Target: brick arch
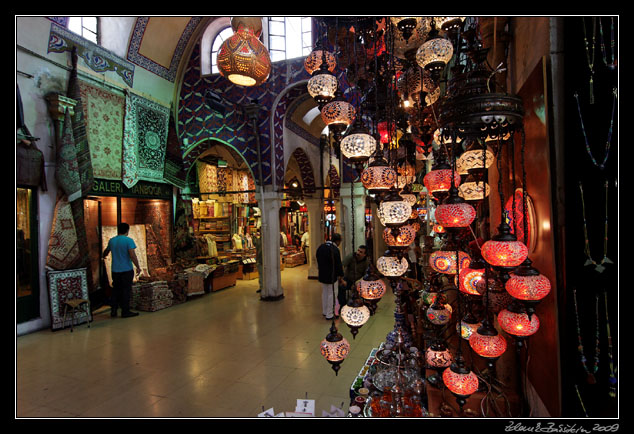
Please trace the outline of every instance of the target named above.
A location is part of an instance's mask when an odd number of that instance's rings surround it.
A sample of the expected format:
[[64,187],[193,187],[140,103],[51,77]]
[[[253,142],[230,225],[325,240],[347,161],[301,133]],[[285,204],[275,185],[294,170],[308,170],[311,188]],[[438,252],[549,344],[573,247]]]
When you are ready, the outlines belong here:
[[291,159],[294,157],[299,167],[302,180],[303,189],[305,193],[315,193],[315,181],[313,168],[308,156],[305,151],[301,148],[296,148],[291,155]]

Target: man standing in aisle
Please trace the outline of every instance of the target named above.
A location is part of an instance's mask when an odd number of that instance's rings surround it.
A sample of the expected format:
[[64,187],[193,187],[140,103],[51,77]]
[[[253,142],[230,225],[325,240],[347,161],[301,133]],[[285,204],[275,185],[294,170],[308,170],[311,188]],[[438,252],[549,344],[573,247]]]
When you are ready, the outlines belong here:
[[364,244],[358,247],[356,252],[350,254],[343,260],[344,274],[344,285],[339,285],[338,299],[340,306],[344,306],[347,303],[350,296],[350,292],[357,281],[364,276],[369,264],[366,247]]
[[308,256],[310,252],[309,246],[310,244],[309,236],[309,232],[307,231],[305,232],[304,232],[301,238],[301,247],[305,255],[305,260],[304,264],[308,264],[309,263],[308,259],[309,257]]
[[322,314],[329,320],[335,319],[335,295],[338,291],[338,285],[343,282],[343,276],[344,274],[341,259],[341,255],[338,247],[343,239],[339,233],[335,233],[330,240],[319,246],[316,252],[316,256],[318,268],[318,279],[322,288]]
[[130,226],[126,223],[120,223],[117,228],[118,235],[110,239],[106,248],[103,253],[104,260],[112,251],[112,257],[111,272],[113,284],[111,311],[111,317],[116,317],[119,306],[122,312],[121,315],[122,318],[137,316],[139,312],[134,312],[130,311],[130,303],[134,273],[133,264],[137,270],[136,276],[140,275],[141,269],[135,251],[137,246],[132,238],[128,237]]

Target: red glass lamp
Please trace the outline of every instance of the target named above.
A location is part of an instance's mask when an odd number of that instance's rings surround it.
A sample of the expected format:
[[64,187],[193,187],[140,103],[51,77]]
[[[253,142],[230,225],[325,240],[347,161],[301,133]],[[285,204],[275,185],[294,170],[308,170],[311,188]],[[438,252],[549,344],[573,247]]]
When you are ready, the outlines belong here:
[[534,334],[538,331],[540,324],[539,319],[535,313],[530,316],[521,309],[516,309],[517,313],[510,308],[501,310],[498,315],[498,322],[500,326],[505,332],[518,338],[525,338]]
[[489,321],[485,319],[483,322],[481,327],[477,329],[477,331],[470,336],[469,343],[472,349],[480,356],[487,359],[497,359],[506,351],[507,345],[505,338],[497,332],[497,330],[491,325]]
[[460,185],[461,179],[460,174],[452,170],[448,164],[444,163],[439,163],[436,167],[426,174],[423,179],[423,183],[427,189],[428,192],[436,199],[441,199],[447,194],[452,184],[452,176],[453,178],[453,184],[456,188]]
[[349,342],[338,332],[333,320],[330,332],[321,343],[320,348],[321,353],[332,366],[332,368],[338,376],[338,370],[340,369],[340,365],[347,356],[349,354],[350,346]]
[[481,249],[482,257],[490,264],[498,269],[507,270],[513,269],[519,266],[528,256],[528,249],[525,244],[519,241],[510,231],[510,227],[503,220],[498,229],[498,233],[490,240],[485,242]]
[[461,355],[460,354],[456,357],[456,361],[449,367],[444,370],[442,376],[443,382],[449,391],[456,396],[458,404],[462,408],[466,402],[466,399],[477,391],[479,387],[479,380],[475,373],[467,368]]
[[449,195],[441,204],[436,207],[435,214],[436,221],[441,225],[447,229],[462,228],[468,227],[472,223],[476,216],[476,211],[474,207],[468,203],[458,195],[458,190],[455,186],[451,186],[449,190]]
[[505,287],[509,294],[516,299],[523,301],[539,301],[546,297],[551,292],[551,284],[548,278],[540,273],[538,270],[532,267],[532,262],[527,258],[514,272],[510,273],[510,279],[506,282]]
[[485,267],[486,265],[482,259],[477,255],[470,263],[468,267],[460,269],[458,274],[456,277],[456,284],[460,291],[466,294],[476,296],[481,296],[486,290],[484,283],[485,279]]

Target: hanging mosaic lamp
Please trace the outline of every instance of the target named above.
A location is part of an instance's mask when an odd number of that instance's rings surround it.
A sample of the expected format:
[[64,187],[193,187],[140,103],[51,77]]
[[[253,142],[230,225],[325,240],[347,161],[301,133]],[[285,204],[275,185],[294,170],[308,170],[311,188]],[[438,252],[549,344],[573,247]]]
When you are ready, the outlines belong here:
[[467,399],[479,389],[479,382],[478,378],[474,372],[465,367],[461,354],[459,355],[454,363],[443,371],[442,378],[444,384],[450,392],[456,396],[458,403],[462,409]]
[[[377,129],[379,136],[381,144],[387,144],[390,142],[390,138],[396,134],[396,127],[395,123],[386,121],[382,121],[377,124]],[[390,127],[387,127],[389,123]]]
[[539,301],[546,297],[551,292],[551,284],[549,279],[532,266],[532,262],[527,258],[514,272],[510,273],[511,278],[505,283],[505,288],[513,298],[523,301]]
[[469,314],[463,318],[457,326],[457,330],[460,334],[461,338],[468,340],[470,339],[471,335],[473,335],[482,324],[483,323],[479,322]]
[[454,31],[461,29],[466,18],[467,17],[435,17],[436,22],[437,26],[444,31],[449,32],[453,30]]
[[439,78],[441,72],[442,72],[453,56],[453,44],[448,40],[438,36],[438,31],[434,27],[429,34],[428,40],[420,46],[416,52],[415,58],[418,65],[425,70],[430,72],[435,81]]
[[447,194],[452,184],[452,176],[453,178],[453,184],[456,188],[460,185],[461,179],[460,174],[452,170],[448,164],[442,161],[439,161],[434,168],[425,175],[423,179],[423,183],[430,194],[436,199],[440,199]]
[[[386,227],[383,232],[383,238],[386,243],[390,248],[390,250],[401,249],[401,250],[406,249],[415,241],[416,231],[411,224],[404,224],[394,229]],[[397,231],[396,235],[395,236],[394,231]]]
[[378,148],[373,159],[363,171],[361,175],[361,182],[370,194],[377,194],[386,192],[396,185],[397,179],[397,172],[388,165],[387,161],[383,158],[382,153]]
[[478,296],[482,295],[483,286],[479,284],[484,280],[485,270],[473,268],[470,266],[459,270],[459,275],[456,277],[459,290],[464,293],[470,295]]
[[464,182],[458,187],[459,192],[459,196],[465,200],[471,202],[475,202],[484,200],[488,196],[490,192],[490,188],[487,182],[483,181],[477,181],[473,175],[468,175]]
[[507,333],[516,337],[523,338],[533,335],[538,331],[540,324],[539,319],[535,313],[530,316],[524,311],[515,312],[509,309],[503,309],[498,314],[497,318],[501,328]]
[[337,64],[335,55],[328,51],[323,49],[321,45],[321,41],[318,41],[316,45],[314,50],[308,55],[304,61],[304,67],[310,76],[311,75],[318,70],[319,70],[325,59],[326,64],[326,68],[329,72],[333,73],[335,69]]
[[448,229],[468,227],[476,217],[476,212],[475,208],[458,195],[458,189],[453,185],[449,190],[449,195],[441,204],[436,207],[435,214],[436,221],[444,227]]
[[361,298],[368,300],[379,300],[385,295],[387,288],[385,283],[375,271],[371,264],[366,271],[364,277],[357,282],[357,290]]
[[[437,250],[430,255],[429,264],[434,271],[445,274],[456,274],[457,270],[456,261],[456,250]],[[465,269],[471,264],[471,258],[467,253],[460,251],[458,255],[460,263],[460,270]]]
[[446,324],[450,321],[452,313],[451,305],[447,304],[443,304],[439,302],[439,298],[437,298],[435,302],[427,309],[425,313],[428,320],[433,324],[438,325],[442,325]]
[[469,343],[472,349],[481,357],[489,359],[496,359],[502,355],[506,350],[507,344],[505,339],[486,319],[479,328],[469,337]]
[[453,360],[451,353],[447,347],[447,346],[441,343],[434,343],[427,348],[425,352],[425,359],[427,366],[433,369],[437,369],[446,368],[450,366]]
[[241,24],[237,31],[223,42],[217,54],[217,63],[220,74],[235,84],[248,87],[255,86],[259,86],[267,80],[271,71],[271,64],[269,52],[256,35],[253,29]]
[[392,252],[388,250],[385,254],[377,259],[377,269],[383,276],[388,277],[399,277],[403,275],[408,269],[408,263],[405,257],[400,258]]
[[344,99],[340,90],[337,89],[334,100],[324,105],[321,111],[321,115],[322,119],[328,128],[339,134],[343,133],[354,121],[356,117],[356,111],[355,107]]
[[377,144],[375,139],[362,124],[358,121],[355,121],[351,130],[341,141],[340,148],[343,155],[353,164],[366,162],[376,151]]
[[507,270],[513,269],[521,264],[528,257],[528,249],[525,244],[517,240],[515,235],[511,234],[509,225],[503,220],[498,229],[498,233],[491,240],[487,241],[482,245],[481,252],[483,258],[494,267]]
[[335,75],[330,71],[327,61],[326,52],[325,49],[322,53],[322,61],[319,68],[313,72],[311,77],[308,81],[307,86],[307,91],[317,103],[320,109],[329,102],[334,99],[338,86],[338,81]]
[[363,326],[369,320],[371,313],[368,307],[364,305],[362,300],[356,290],[351,298],[347,304],[342,307],[340,311],[340,316],[350,329],[354,340],[358,332],[359,328]]
[[398,194],[398,192],[393,187],[380,203],[377,212],[377,214],[382,225],[389,227],[399,226],[407,222],[412,213],[412,206]]
[[340,365],[350,352],[350,344],[338,331],[333,322],[329,333],[324,340],[322,340],[320,347],[320,352],[332,366],[332,368],[338,376]]

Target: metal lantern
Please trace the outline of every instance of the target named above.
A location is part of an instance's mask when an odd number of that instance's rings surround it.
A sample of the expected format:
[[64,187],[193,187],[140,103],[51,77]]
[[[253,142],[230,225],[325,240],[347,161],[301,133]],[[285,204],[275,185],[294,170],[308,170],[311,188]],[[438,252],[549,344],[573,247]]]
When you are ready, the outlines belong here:
[[271,71],[271,63],[269,54],[266,48],[255,35],[252,29],[245,27],[241,27],[241,29],[225,40],[222,44],[218,52],[217,61],[218,68],[221,75],[237,85],[250,87],[260,85],[268,79]]

